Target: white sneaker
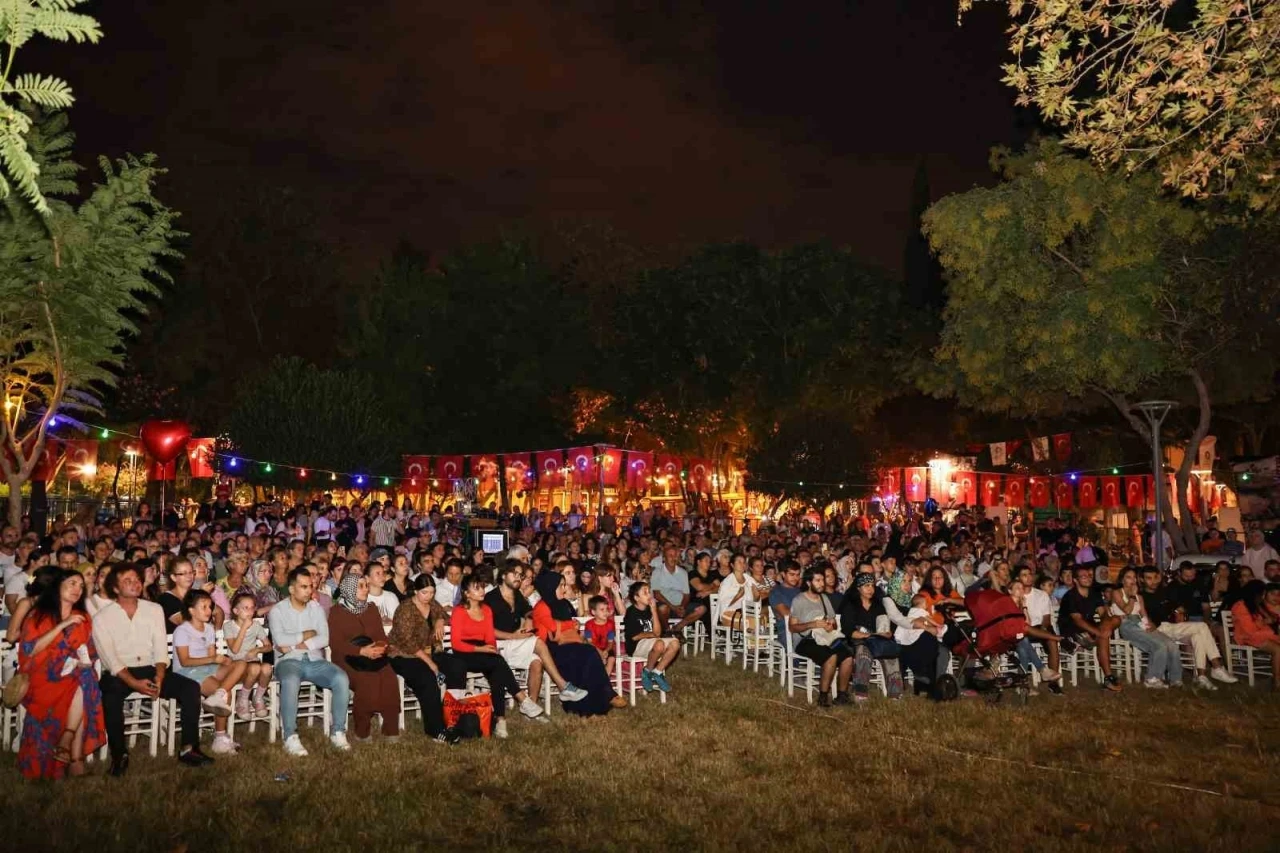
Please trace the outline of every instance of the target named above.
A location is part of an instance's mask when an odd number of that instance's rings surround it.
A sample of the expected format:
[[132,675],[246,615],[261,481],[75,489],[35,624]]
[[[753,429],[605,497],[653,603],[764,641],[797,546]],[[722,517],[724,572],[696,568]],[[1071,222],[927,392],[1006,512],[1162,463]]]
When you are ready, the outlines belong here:
[[286,754],[299,757],[306,757],[309,753],[303,745],[298,735],[294,734],[285,740],[283,747]]
[[498,739],[506,739],[509,737],[505,718],[498,718],[493,725],[493,736]]
[[1194,683],[1195,686],[1201,689],[1209,691],[1215,691],[1218,689],[1208,677],[1202,674],[1196,676]]
[[561,702],[575,702],[583,700],[589,695],[587,691],[570,683],[566,683],[565,688],[559,692],[559,697]]
[[520,703],[519,708],[520,712],[525,716],[531,719],[536,718],[543,714],[543,708],[537,703],[527,698]]
[[1168,687],[1160,678],[1150,677],[1143,682],[1145,687],[1149,689],[1167,689]]
[[351,751],[351,746],[344,732],[335,732],[330,737],[330,742],[333,747],[341,751]]
[[222,733],[217,733],[214,738],[211,747],[212,752],[219,755],[234,754],[237,750],[239,745],[234,742],[229,735]]
[[221,688],[211,695],[202,700],[202,706],[205,710],[218,716],[229,716],[232,711],[226,691]]
[[1219,682],[1231,684],[1238,683],[1239,679],[1222,667],[1216,667],[1211,670],[1210,674],[1211,678]]

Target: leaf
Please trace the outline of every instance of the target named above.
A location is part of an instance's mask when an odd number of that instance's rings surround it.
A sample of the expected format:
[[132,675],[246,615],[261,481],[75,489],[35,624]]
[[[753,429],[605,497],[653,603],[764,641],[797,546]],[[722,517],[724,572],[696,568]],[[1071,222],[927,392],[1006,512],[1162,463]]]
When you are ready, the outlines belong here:
[[6,94],[12,93],[42,107],[53,109],[64,109],[69,107],[75,102],[70,86],[58,78],[29,74],[19,76],[12,84],[6,84]]

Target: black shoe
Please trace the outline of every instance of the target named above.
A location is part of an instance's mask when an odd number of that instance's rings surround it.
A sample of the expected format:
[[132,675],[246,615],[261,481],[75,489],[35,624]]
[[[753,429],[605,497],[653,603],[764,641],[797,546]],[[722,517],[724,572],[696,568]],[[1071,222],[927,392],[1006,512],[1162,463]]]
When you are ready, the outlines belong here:
[[1106,677],[1101,686],[1104,690],[1112,692],[1119,692],[1123,689],[1117,677],[1113,675],[1110,675]]
[[823,692],[818,699],[818,706],[825,708],[829,708],[833,706],[832,698],[828,692]]
[[1065,695],[1060,681],[1053,681],[1051,682],[1046,682],[1046,686],[1051,694],[1060,696]]
[[853,704],[853,701],[847,692],[839,692],[834,700],[834,704],[841,706]]
[[118,756],[112,756],[108,772],[111,777],[121,777],[125,775],[129,766],[129,754],[125,753]]
[[181,753],[178,758],[179,763],[191,767],[201,767],[214,762],[214,759],[204,753],[197,747],[193,747]]
[[461,740],[461,736],[452,728],[447,728],[433,738],[434,741],[452,746],[457,745]]

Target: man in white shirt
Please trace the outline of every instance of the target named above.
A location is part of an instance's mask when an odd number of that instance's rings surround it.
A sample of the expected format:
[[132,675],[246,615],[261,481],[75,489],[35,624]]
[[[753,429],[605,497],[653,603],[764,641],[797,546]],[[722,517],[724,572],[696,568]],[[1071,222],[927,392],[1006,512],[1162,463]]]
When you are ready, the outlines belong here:
[[284,749],[289,755],[304,756],[308,754],[297,733],[298,698],[301,682],[306,681],[331,692],[331,744],[339,750],[349,751],[351,747],[345,735],[349,698],[349,683],[347,675],[341,668],[325,659],[324,652],[329,642],[327,615],[321,606],[312,599],[314,581],[307,567],[298,567],[288,575],[288,598],[271,608],[268,617],[268,624],[276,654],[276,675],[280,683],[281,724],[284,735]]
[[337,517],[337,509],[331,506],[316,517],[312,525],[313,541],[317,542],[329,540],[333,538],[333,530],[335,521]]
[[6,525],[0,531],[0,574],[6,578],[14,574],[11,570],[16,567],[17,546],[19,541],[19,531],[14,526]]
[[447,610],[451,610],[459,601],[463,570],[463,564],[460,559],[453,557],[446,561],[444,578],[437,580],[436,587],[436,601]]
[[93,619],[93,640],[102,665],[100,682],[104,720],[111,756],[110,775],[123,776],[129,765],[128,743],[124,733],[124,702],[131,693],[177,701],[180,711],[182,748],[178,761],[186,766],[197,767],[212,763],[213,759],[202,752],[199,745],[199,723],[201,712],[200,685],[181,675],[168,673],[169,656],[162,608],[157,604],[141,599],[143,584],[139,570],[131,564],[120,565],[107,576],[105,589],[114,602],[100,609]]
[[1272,560],[1280,560],[1280,556],[1275,549],[1265,542],[1262,531],[1256,529],[1248,533],[1248,543],[1240,562],[1251,569],[1255,578],[1263,579],[1266,562]]
[[[1035,573],[1031,566],[1025,564],[1018,567],[1017,578],[1025,589],[1025,608],[1028,624],[1033,627],[1042,629],[1051,633],[1055,632],[1053,621],[1053,601],[1047,593],[1035,586]],[[1060,649],[1058,640],[1041,639],[1048,649],[1048,668],[1054,675],[1059,672]]]

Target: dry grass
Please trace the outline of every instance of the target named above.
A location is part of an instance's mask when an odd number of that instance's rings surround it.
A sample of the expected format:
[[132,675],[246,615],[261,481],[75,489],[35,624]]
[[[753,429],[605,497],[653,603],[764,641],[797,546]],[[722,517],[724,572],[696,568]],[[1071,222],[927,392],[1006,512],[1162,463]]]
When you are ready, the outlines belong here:
[[[262,734],[247,740],[244,754],[195,772],[137,750],[129,776],[122,780],[91,777],[58,785],[24,784],[11,765],[0,772],[4,849],[19,851],[327,850],[524,849],[1051,850],[1084,849],[1275,850],[1274,825],[1280,813],[1280,698],[1241,686],[1208,696],[1128,690],[1116,697],[1085,686],[1059,698],[1040,696],[1025,709],[970,700],[940,706],[920,700],[893,704],[877,698],[866,707],[818,714],[796,698],[788,708],[776,682],[700,657],[675,669],[673,701],[662,707],[654,700],[594,722],[557,715],[549,727],[513,720],[512,738],[447,748],[428,743],[416,728],[397,745],[372,744],[345,758],[322,747],[319,729],[302,731],[313,755],[290,760]],[[1156,782],[1207,789],[1215,794],[1161,787]],[[273,781],[281,770],[293,775],[289,782]],[[958,756],[947,749],[1003,760]]]

